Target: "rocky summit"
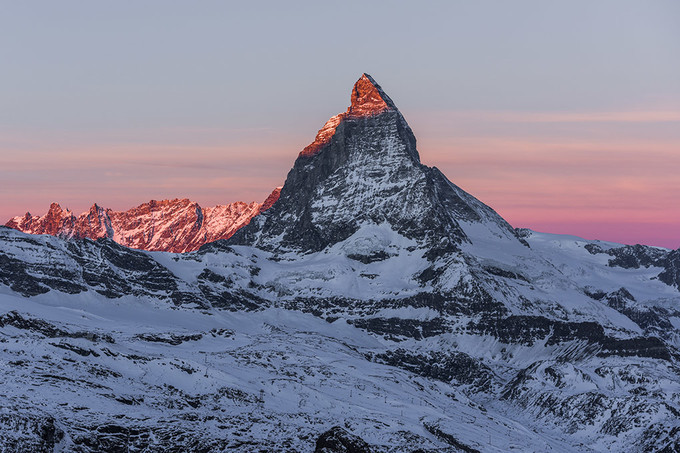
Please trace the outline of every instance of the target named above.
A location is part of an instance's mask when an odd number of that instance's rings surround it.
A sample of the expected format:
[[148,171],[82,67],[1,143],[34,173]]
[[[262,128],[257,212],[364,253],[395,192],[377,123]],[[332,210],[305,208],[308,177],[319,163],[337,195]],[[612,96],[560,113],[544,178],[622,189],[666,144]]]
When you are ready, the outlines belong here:
[[352,89],[348,111],[331,118],[297,158],[276,201],[227,239],[210,242],[189,253],[152,252],[125,247],[106,235],[98,239],[30,234],[0,227],[0,367],[5,378],[0,395],[0,445],[6,451],[95,451],[496,452],[680,451],[680,252],[639,245],[632,246],[513,228],[493,210],[449,181],[439,170],[421,164],[414,135],[401,112],[374,79],[364,73]]
[[421,164],[413,132],[393,102],[369,75],[365,74],[355,83],[348,112],[332,117],[319,132],[314,142],[303,150],[289,173],[278,201],[273,207],[231,238],[230,244],[247,245],[278,252],[318,252],[333,244],[340,243],[357,234],[362,227],[379,226],[417,243],[419,247],[428,248],[430,254],[440,254],[457,250],[461,244],[470,240],[461,227],[461,222],[477,223],[510,240],[517,240],[514,230],[492,210],[448,181],[439,170]]

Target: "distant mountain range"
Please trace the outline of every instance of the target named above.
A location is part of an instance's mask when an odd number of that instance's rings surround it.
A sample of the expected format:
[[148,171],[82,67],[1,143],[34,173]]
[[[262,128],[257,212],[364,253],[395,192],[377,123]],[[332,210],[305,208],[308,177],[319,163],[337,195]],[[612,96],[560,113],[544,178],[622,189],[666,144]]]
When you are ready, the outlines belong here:
[[[148,451],[373,453],[382,452],[680,452],[680,250],[624,245],[514,228],[493,210],[449,181],[438,169],[421,164],[414,135],[401,112],[374,79],[365,73],[354,86],[349,110],[330,119],[297,158],[282,188],[262,204],[236,204],[211,213],[186,200],[154,202],[121,214],[96,207],[78,218],[54,205],[46,216],[12,219],[16,228],[61,236],[33,235],[0,226],[0,366],[4,380],[0,393],[0,446],[9,451]],[[187,253],[137,250],[133,248],[194,251]]]
[[281,188],[276,188],[263,203],[252,203],[237,202],[205,208],[187,199],[164,200],[160,201],[153,200],[126,211],[114,211],[94,204],[88,211],[77,216],[69,210],[64,210],[58,203],[52,203],[46,215],[34,216],[29,213],[9,219],[5,226],[32,234],[48,234],[65,238],[87,238],[91,239],[108,238],[127,247],[152,251],[166,251],[179,253],[197,250],[203,244],[230,237],[241,227],[248,224],[252,218],[270,207],[278,198]]

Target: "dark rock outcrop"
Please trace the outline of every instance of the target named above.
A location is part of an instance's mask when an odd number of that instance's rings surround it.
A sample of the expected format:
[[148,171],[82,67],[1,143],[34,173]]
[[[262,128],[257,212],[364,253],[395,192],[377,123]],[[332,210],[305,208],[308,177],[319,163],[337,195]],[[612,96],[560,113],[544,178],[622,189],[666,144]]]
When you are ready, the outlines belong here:
[[663,282],[680,290],[680,249],[678,249],[668,253],[663,264],[665,270],[658,275],[658,279]]
[[371,453],[372,451],[369,445],[361,438],[350,433],[342,427],[336,426],[320,435],[316,442],[315,453]]
[[477,322],[471,322],[468,327],[471,332],[490,335],[507,344],[519,343],[530,346],[537,341],[544,341],[547,346],[560,344],[577,340],[583,341],[597,347],[601,356],[629,356],[646,357],[669,360],[677,353],[673,348],[657,337],[637,337],[622,339],[614,338],[605,334],[603,327],[599,323],[589,321],[579,322],[573,322],[554,320],[539,316],[519,316],[515,315],[504,318],[487,318]]
[[40,413],[26,413],[18,408],[14,408],[10,411],[0,413],[0,450],[4,452],[52,453],[63,438],[65,434],[57,424],[56,420],[48,414]]
[[393,351],[389,351],[373,356],[372,360],[405,369],[421,376],[431,378],[458,385],[469,385],[476,391],[487,391],[491,388],[493,381],[493,372],[479,360],[475,359],[464,353],[458,352],[431,352],[427,354],[416,354],[400,348]]

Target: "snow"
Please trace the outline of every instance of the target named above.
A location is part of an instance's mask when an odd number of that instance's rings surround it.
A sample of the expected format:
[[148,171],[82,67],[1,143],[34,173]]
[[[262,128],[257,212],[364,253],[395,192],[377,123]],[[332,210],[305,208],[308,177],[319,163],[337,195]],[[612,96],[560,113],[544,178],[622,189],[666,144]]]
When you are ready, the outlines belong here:
[[[50,293],[29,299],[1,294],[0,303],[5,311],[16,311],[28,318],[38,318],[70,331],[86,331],[112,335],[116,343],[94,342],[83,339],[50,339],[14,328],[2,328],[3,348],[0,366],[6,378],[2,398],[3,406],[29,401],[25,409],[47,412],[67,422],[95,423],[117,418],[121,424],[148,426],[173,417],[178,425],[197,430],[208,437],[234,438],[235,433],[225,426],[238,420],[251,426],[246,438],[267,446],[275,429],[277,438],[292,438],[297,451],[313,451],[313,440],[302,439],[302,434],[317,434],[337,424],[346,426],[372,444],[402,447],[401,431],[415,430],[421,444],[437,449],[442,442],[422,428],[424,421],[435,423],[465,444],[488,451],[505,451],[511,444],[522,451],[570,451],[559,441],[520,434],[527,429],[502,416],[481,411],[454,387],[415,376],[405,371],[365,361],[364,352],[381,348],[381,343],[372,336],[340,321],[330,324],[311,315],[273,308],[254,313],[204,312],[155,306],[131,298],[105,303],[93,296]],[[175,345],[139,340],[139,334],[168,334],[202,333],[202,339]],[[96,351],[99,355],[84,357],[52,345],[61,342]],[[190,422],[189,412],[200,419],[216,414],[223,424],[207,421],[200,426]],[[53,369],[59,363],[61,380],[46,377],[45,370]],[[230,336],[210,335],[211,329],[229,329]],[[205,402],[194,408],[181,404],[186,399]],[[60,446],[67,451],[73,440],[67,436]],[[238,396],[234,399],[222,397],[209,403],[225,392]],[[17,359],[27,360],[26,365],[13,366]],[[138,402],[131,405],[118,401],[124,399]]]
[[[8,379],[1,401],[4,408],[14,408],[22,401],[31,401],[26,410],[33,414],[47,413],[68,424],[102,423],[114,417],[131,426],[151,426],[173,418],[181,429],[197,431],[208,438],[234,438],[235,433],[219,426],[252,425],[247,438],[266,449],[271,437],[285,437],[300,451],[311,451],[313,437],[339,423],[374,445],[442,447],[442,441],[430,432],[436,428],[481,451],[585,451],[623,448],[627,439],[642,435],[643,426],[665,422],[670,415],[653,397],[635,396],[644,424],[629,429],[623,437],[604,435],[583,422],[567,434],[558,418],[541,413],[548,395],[571,412],[586,403],[588,395],[599,395],[631,412],[638,406],[624,406],[636,387],[635,380],[654,375],[655,382],[645,384],[650,395],[680,395],[680,384],[667,363],[633,357],[597,358],[583,340],[548,345],[545,338],[529,344],[506,344],[489,335],[470,334],[464,328],[473,318],[461,315],[444,315],[439,308],[411,305],[408,298],[423,291],[451,290],[463,282],[478,281],[515,313],[597,321],[612,335],[622,338],[644,334],[641,328],[627,317],[583,293],[586,286],[607,290],[630,289],[640,306],[678,307],[678,293],[651,277],[658,268],[626,269],[609,267],[601,255],[591,255],[584,247],[590,242],[564,236],[533,233],[527,238],[530,248],[489,228],[464,227],[470,240],[461,251],[435,263],[443,272],[440,283],[423,284],[414,277],[431,265],[416,241],[394,231],[388,223],[364,222],[352,236],[319,252],[274,259],[274,254],[246,246],[185,254],[146,252],[192,290],[206,268],[270,302],[256,312],[234,312],[173,306],[149,296],[107,299],[92,291],[69,295],[54,291],[27,299],[0,285],[0,305],[5,313],[15,311],[25,317],[43,320],[69,332],[91,332],[114,338],[114,343],[83,338],[50,338],[9,325],[0,329],[0,367]],[[429,379],[401,369],[369,361],[367,357],[400,348],[425,356],[436,351],[464,353],[493,370],[492,390],[477,392],[472,388]],[[65,253],[65,241],[49,236],[32,236],[33,245],[27,244],[22,233],[3,229],[3,252],[38,266],[44,262],[74,270],[79,265]],[[347,322],[358,317],[426,322],[444,318],[450,325],[450,332],[419,340],[403,337],[399,342],[358,329]],[[334,321],[282,308],[301,297],[352,300],[353,306],[334,312]],[[522,372],[531,376],[513,403],[495,397]],[[485,266],[525,276],[529,280],[485,275]],[[602,426],[616,414],[600,412],[592,423]],[[381,254],[377,261],[364,263],[350,256],[371,256]],[[403,305],[377,303],[394,299],[405,300]],[[50,378],[56,368],[68,380]],[[418,435],[409,445],[402,432]],[[85,357],[68,348],[96,352]],[[62,447],[68,450],[74,438],[66,437]],[[675,329],[680,327],[679,317],[669,318]],[[186,338],[177,345],[167,343],[175,338]],[[205,418],[218,412],[220,422]],[[518,305],[520,295],[532,304]]]
[[678,317],[670,317],[669,320],[675,329],[680,330],[680,318]]

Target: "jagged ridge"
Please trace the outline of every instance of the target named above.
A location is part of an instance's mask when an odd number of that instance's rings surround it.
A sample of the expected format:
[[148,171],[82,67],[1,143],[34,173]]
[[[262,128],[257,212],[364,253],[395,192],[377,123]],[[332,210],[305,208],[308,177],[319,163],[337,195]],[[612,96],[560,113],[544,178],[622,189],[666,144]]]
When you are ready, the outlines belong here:
[[126,211],[117,211],[101,207],[95,204],[86,212],[78,216],[56,203],[52,203],[48,212],[43,216],[33,216],[29,213],[9,220],[5,226],[32,234],[47,234],[67,238],[109,238],[127,247],[151,251],[188,252],[196,250],[206,243],[231,237],[238,229],[249,223],[251,219],[270,208],[278,198],[281,188],[276,188],[263,203],[252,202],[250,203],[238,202],[213,207],[203,208],[189,199],[153,200]]

